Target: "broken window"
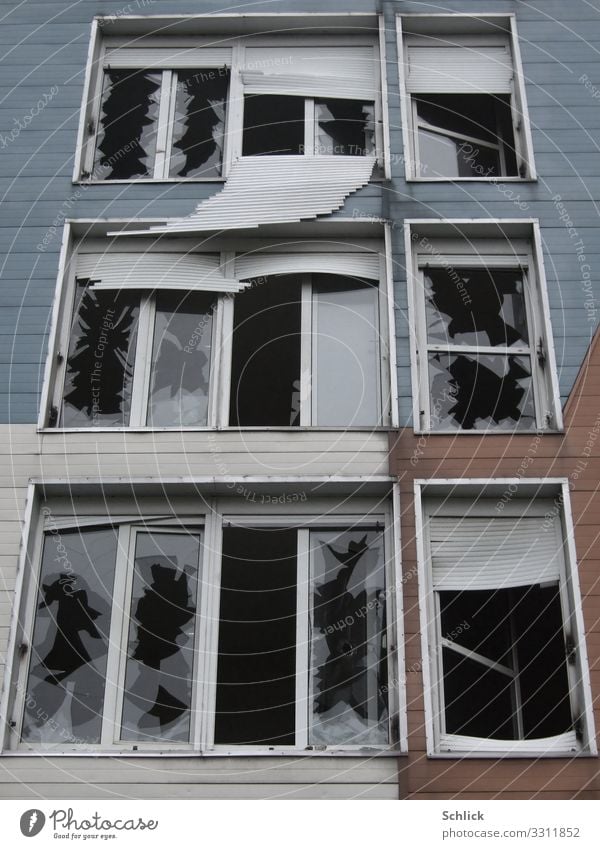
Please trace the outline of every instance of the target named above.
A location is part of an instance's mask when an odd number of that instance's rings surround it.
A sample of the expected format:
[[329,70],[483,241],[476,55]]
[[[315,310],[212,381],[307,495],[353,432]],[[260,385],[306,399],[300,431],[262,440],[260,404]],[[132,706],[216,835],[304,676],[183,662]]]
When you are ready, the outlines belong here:
[[197,535],[159,532],[136,534],[133,584],[131,602],[128,657],[126,666],[121,740],[164,740],[189,741],[192,679],[194,666],[194,635],[200,549],[200,539]]
[[494,19],[475,18],[469,22],[469,32],[459,32],[452,17],[437,16],[433,18],[423,17],[402,19],[403,39],[402,49],[405,90],[406,121],[411,149],[407,153],[407,177],[440,180],[517,178],[531,176],[532,160],[524,125],[526,112],[520,69],[512,48],[514,41],[514,21],[507,17]]
[[256,284],[235,296],[232,366],[230,424],[238,426],[291,426],[305,424],[332,426],[361,426],[377,424],[380,420],[381,394],[379,351],[379,296],[376,284],[339,275],[314,274],[305,276],[303,281],[290,275],[257,278]]
[[414,96],[414,106],[416,113],[419,176],[433,178],[518,176],[509,97],[501,96],[469,94],[453,95],[443,95]]
[[431,650],[433,682],[434,718],[438,751],[489,751],[506,746],[517,755],[520,744],[539,742],[540,749],[574,751],[582,737],[581,702],[573,607],[573,589],[565,560],[562,519],[555,500],[522,500],[511,492],[511,503],[501,502],[504,511],[499,515],[499,500],[462,498],[425,501],[425,525],[429,580],[432,591],[428,633],[435,632],[435,644]]
[[88,530],[69,530],[45,533],[27,682],[22,738],[25,742],[52,745],[100,742],[117,546],[117,535],[113,528]]
[[[20,654],[11,710],[14,746],[29,749],[37,745],[73,751],[88,743],[103,751],[206,749],[246,746],[264,748],[387,747],[391,741],[390,722],[398,708],[394,687],[389,694],[388,651],[391,615],[382,513],[364,515],[346,498],[338,521],[332,499],[326,499],[327,525],[318,503],[310,512],[305,492],[248,493],[236,503],[199,496],[192,501],[176,487],[166,495],[110,493],[110,518],[105,495],[59,497],[43,503],[44,534],[38,571],[34,562],[25,589],[28,607],[20,621]],[[80,519],[73,516],[75,502],[84,509]],[[255,514],[249,505],[261,502],[264,512]]]
[[376,531],[354,532],[312,531],[310,548],[312,563],[312,613],[310,669],[312,708],[309,739],[315,745],[333,745],[341,743],[379,746],[388,744],[386,596],[382,537]]
[[416,277],[417,358],[421,376],[419,384],[421,425],[427,430],[450,431],[496,430],[532,430],[553,425],[552,378],[544,336],[541,299],[537,289],[535,270],[527,242],[488,241],[489,257],[478,253],[479,240],[432,238],[413,233],[414,257],[420,274]]
[[[217,301],[216,295],[211,293],[164,292],[153,295],[132,291],[95,289],[91,281],[78,279],[70,342],[66,366],[63,401],[58,423],[63,427],[107,427],[139,425],[160,426],[206,426],[208,417],[209,380],[212,344],[212,317]],[[140,317],[144,317],[144,334],[138,333]]]
[[149,71],[111,68],[105,71],[102,90],[102,101],[91,178],[97,180],[127,180],[143,178],[163,179],[172,178],[217,178],[221,176],[225,130],[226,108],[230,73],[228,68],[203,68],[188,70]]

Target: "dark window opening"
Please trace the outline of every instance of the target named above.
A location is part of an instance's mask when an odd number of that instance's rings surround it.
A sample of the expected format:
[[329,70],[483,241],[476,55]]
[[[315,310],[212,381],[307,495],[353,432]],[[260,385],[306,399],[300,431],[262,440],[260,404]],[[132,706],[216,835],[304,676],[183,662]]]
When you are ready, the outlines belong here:
[[188,71],[178,71],[177,76],[177,88],[174,117],[172,150],[169,175],[181,177],[219,177],[221,173],[224,140],[226,103],[229,81],[229,70],[225,68]]
[[127,426],[129,422],[139,311],[139,295],[109,291],[94,291],[87,281],[78,280],[75,309],[67,360],[63,405],[60,426],[66,427],[113,426]]
[[495,739],[539,739],[569,732],[572,724],[561,607],[558,587],[533,586],[489,591],[440,592],[442,637],[473,654],[469,655],[445,646],[443,652],[445,721],[447,733]]
[[237,295],[235,300],[231,379],[230,422],[231,426],[289,426],[296,423],[294,416],[300,385],[301,295],[300,284],[297,279],[276,277],[264,280],[260,277],[255,285]]
[[440,177],[444,178],[518,176],[518,170],[510,99],[509,95],[463,94],[415,95],[417,111],[419,154],[418,171],[421,177]]
[[130,179],[134,177],[152,177],[157,135],[161,73],[125,70],[112,70],[105,73],[102,99],[102,111],[99,123],[99,133],[94,164],[94,179]]
[[342,99],[315,101],[315,118],[316,124],[315,153],[329,155],[365,155],[373,153],[375,149],[375,115],[373,103]]
[[223,543],[215,731],[215,744],[282,745],[295,745],[295,718],[297,535],[295,530],[224,528]]
[[245,95],[244,103],[243,156],[267,154],[302,154],[304,150],[304,124],[305,102],[303,97],[272,95]]

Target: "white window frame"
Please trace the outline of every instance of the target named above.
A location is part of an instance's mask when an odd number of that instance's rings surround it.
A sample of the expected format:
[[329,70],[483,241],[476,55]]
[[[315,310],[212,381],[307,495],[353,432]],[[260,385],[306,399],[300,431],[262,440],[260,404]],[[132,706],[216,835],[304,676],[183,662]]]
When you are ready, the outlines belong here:
[[[428,757],[439,758],[470,757],[475,758],[571,757],[597,755],[594,726],[592,698],[574,538],[574,532],[568,480],[563,478],[488,478],[462,479],[415,479],[414,488],[421,639],[427,751]],[[561,745],[555,738],[501,741],[445,734],[443,726],[443,680],[441,670],[441,651],[443,640],[438,632],[439,606],[433,590],[428,531],[428,519],[431,513],[451,515],[457,513],[456,499],[460,499],[460,515],[481,516],[510,516],[516,520],[524,515],[554,515],[563,541],[564,560],[561,566],[560,595],[564,629],[569,629],[576,661],[567,665],[572,713],[578,718],[583,739],[574,746]],[[503,510],[499,511],[496,504],[504,500]]]
[[[109,432],[128,431],[240,429],[229,424],[230,389],[234,312],[234,299],[227,293],[215,292],[216,307],[213,313],[207,425],[152,427],[145,424],[149,398],[149,378],[153,345],[153,320],[156,296],[160,290],[140,290],[140,312],[129,425],[114,427],[63,427],[49,425],[52,408],[60,418],[77,281],[76,266],[79,251],[103,253],[109,246],[109,240],[91,243],[85,239],[73,239],[71,223],[67,223],[63,241],[38,428],[48,432],[81,431]],[[313,372],[313,342],[311,336],[313,307],[309,274],[305,274],[302,289],[301,328],[301,422],[289,427],[291,431],[303,427],[331,430],[386,428],[397,421],[397,401],[395,393],[393,321],[393,284],[386,249],[389,239],[386,233],[384,240],[348,240],[338,239],[333,243],[323,240],[293,240],[293,249],[296,255],[314,253],[318,268],[319,256],[323,257],[323,273],[332,273],[327,259],[346,251],[349,256],[376,250],[379,273],[377,280],[378,300],[378,350],[377,423],[369,426],[340,425],[332,426],[313,424],[311,381],[319,379]],[[235,256],[244,256],[244,250],[234,251],[235,239],[220,248],[204,244],[205,252],[219,254],[222,272],[231,279],[235,274]],[[265,240],[258,243],[258,253],[291,253],[288,240],[278,245],[271,240]],[[129,240],[121,238],[116,245],[116,249],[142,253],[147,250],[138,239]],[[181,249],[174,244],[167,250],[184,255],[193,248],[192,242],[181,241]],[[243,430],[288,429],[282,426],[252,427]],[[165,245],[158,242],[157,250],[166,251]]]
[[[436,428],[431,427],[431,403],[428,374],[428,350],[455,351],[523,355],[530,356],[537,431],[562,431],[563,423],[539,223],[538,219],[406,219],[404,225],[411,333],[411,368],[413,391],[413,425],[415,432],[457,435],[482,434],[482,429]],[[426,266],[434,267],[512,268],[521,270],[523,275],[528,328],[530,343],[513,347],[429,344],[427,339],[423,271]],[[527,433],[516,428],[489,428],[488,433],[498,434]],[[545,360],[542,367],[538,354]]]
[[[493,13],[482,15],[463,13],[422,13],[406,14],[398,13],[396,17],[396,30],[403,142],[406,180],[421,182],[531,182],[537,180],[529,115],[525,91],[525,85],[515,13]],[[415,29],[419,32],[424,26],[429,34],[435,26],[440,34],[450,34],[466,41],[479,31],[485,33],[504,33],[512,57],[513,79],[510,97],[515,149],[519,174],[512,176],[502,175],[494,176],[450,177],[421,175],[418,145],[418,125],[416,104],[407,89],[407,60],[406,39],[412,37],[405,31]],[[490,143],[475,139],[476,143],[491,147]],[[502,159],[502,143],[498,142],[498,148]],[[453,136],[451,131],[443,131],[444,136]]]
[[[99,18],[93,21],[86,71],[72,182],[101,184],[143,182],[224,182],[233,163],[242,153],[244,90],[242,75],[245,47],[259,48],[280,47],[342,47],[365,46],[372,47],[377,88],[374,102],[375,114],[375,155],[386,179],[390,177],[388,105],[383,99],[387,89],[384,73],[381,32],[377,24],[369,35],[345,34],[317,34],[309,36],[301,32],[294,34],[232,35],[215,38],[206,35],[190,36],[157,36],[139,34],[135,36],[112,36],[105,33],[103,23],[111,20]],[[146,56],[153,48],[159,51],[165,47],[187,49],[216,47],[228,47],[231,51],[230,79],[226,110],[222,172],[220,177],[169,177],[170,136],[174,103],[176,67],[165,60],[161,90],[159,124],[163,136],[160,151],[157,143],[153,176],[102,180],[93,175],[97,134],[99,130],[106,51],[126,46],[129,54],[137,50]],[[315,123],[314,118],[314,98],[305,98],[305,126],[304,155],[314,154]],[[218,69],[224,66],[208,59],[193,63],[189,60],[176,66],[191,69]],[[230,15],[223,22],[223,30],[227,32],[228,20],[245,16]],[[145,70],[143,60],[135,69],[127,59],[131,70]],[[198,29],[202,32],[202,16],[191,16],[198,19]],[[161,71],[160,61],[152,64],[152,70]],[[128,18],[124,15],[118,22],[126,25]],[[309,26],[313,16],[309,13],[305,17]],[[119,68],[118,61],[110,67]]]
[[[153,481],[169,488],[169,498],[144,496],[144,483],[134,501],[129,487],[120,504],[131,505],[138,515],[110,516],[100,482],[96,482],[98,496],[90,495],[89,484],[85,488],[86,494],[74,501],[70,498],[47,496],[55,483],[30,484],[28,525],[23,549],[22,568],[16,594],[14,618],[6,674],[3,707],[10,716],[2,753],[20,755],[33,752],[56,755],[160,755],[212,754],[217,755],[351,755],[366,749],[361,745],[308,746],[307,729],[310,705],[308,688],[309,612],[308,535],[311,529],[339,531],[382,528],[387,611],[388,679],[387,683],[389,744],[381,747],[369,747],[371,754],[396,756],[406,749],[406,699],[403,677],[398,674],[404,663],[399,572],[400,543],[394,514],[398,506],[397,485],[387,484],[393,498],[344,497],[310,497],[305,491],[327,483],[292,478],[283,489],[266,478],[254,479],[257,498],[211,497],[205,480],[195,481],[196,497],[178,495],[176,484]],[[298,533],[297,634],[296,689],[296,744],[288,746],[215,745],[214,726],[217,686],[222,528],[226,522],[241,527],[295,527]],[[30,653],[34,625],[45,530],[76,528],[89,529],[112,522],[118,529],[118,544],[106,676],[107,681],[118,681],[118,687],[106,687],[100,744],[27,744],[20,741],[24,712]],[[163,741],[149,743],[119,740],[130,617],[136,534],[145,531],[202,533],[200,562],[196,603],[195,656],[189,742]],[[222,490],[248,492],[248,479],[240,480]],[[65,483],[57,484],[63,493]]]

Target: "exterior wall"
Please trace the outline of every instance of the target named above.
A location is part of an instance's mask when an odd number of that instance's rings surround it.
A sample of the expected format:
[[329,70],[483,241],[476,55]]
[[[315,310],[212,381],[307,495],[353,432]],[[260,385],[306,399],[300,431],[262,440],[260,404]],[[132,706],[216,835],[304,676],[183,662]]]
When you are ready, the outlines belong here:
[[596,706],[595,721],[597,732],[600,727],[600,652],[598,563],[600,559],[600,546],[597,517],[600,506],[598,483],[600,472],[600,338],[597,334],[565,409],[565,433],[561,435],[478,436],[474,435],[417,437],[407,429],[391,439],[391,463],[401,486],[401,531],[403,542],[402,554],[409,744],[408,760],[402,765],[401,790],[407,799],[479,798],[600,799],[600,776],[597,757],[549,759],[471,759],[466,755],[455,759],[434,759],[426,757],[421,645],[416,567],[415,520],[413,480],[423,478],[523,478],[563,477],[569,480],[592,692]]

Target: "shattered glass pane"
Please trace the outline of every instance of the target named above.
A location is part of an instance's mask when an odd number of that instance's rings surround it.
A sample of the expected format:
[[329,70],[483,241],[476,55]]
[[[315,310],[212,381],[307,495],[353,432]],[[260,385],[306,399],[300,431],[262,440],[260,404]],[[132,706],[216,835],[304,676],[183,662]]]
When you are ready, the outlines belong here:
[[312,566],[312,611],[310,657],[310,694],[312,701],[312,715],[309,721],[309,742],[314,745],[357,745],[380,746],[388,743],[386,597],[382,535],[374,531],[358,532],[312,531],[310,547]]
[[[430,125],[419,129],[419,147],[420,175],[424,177],[441,177],[445,178],[495,176],[518,176],[514,144],[510,96],[477,94],[437,94],[416,96],[418,120]],[[498,145],[502,141],[505,163],[503,168],[499,152],[484,143]],[[444,131],[454,134],[448,136]]]
[[215,304],[215,296],[208,293],[198,293],[183,295],[179,293],[160,293],[157,299],[155,317],[152,365],[147,422],[148,426],[203,426],[207,424],[212,328],[212,311]]
[[530,356],[497,356],[485,354],[456,355],[452,353],[430,353],[429,358],[429,375],[431,404],[430,425],[432,429],[457,429],[534,430],[536,425]]
[[128,658],[126,668],[121,740],[157,740],[188,741],[190,729],[191,686],[193,673],[195,620],[200,548],[200,537],[194,534],[145,532],[137,534],[136,543],[129,635]]
[[171,177],[219,177],[221,173],[225,127],[225,116],[229,77],[229,68],[218,68],[181,71],[177,71],[177,86],[174,117],[172,150],[169,173]]
[[428,341],[470,345],[498,345],[509,347],[514,344],[528,345],[527,320],[522,271],[516,270],[450,268],[426,269],[424,274],[427,330]]
[[26,696],[22,739],[27,742],[46,744],[100,743],[112,598],[117,547],[117,533],[113,528],[89,531],[66,530],[45,535]]
[[161,78],[161,73],[136,70],[110,70],[105,72],[102,97],[102,110],[100,119],[93,175],[94,179],[130,179],[134,177],[152,177],[156,146]]
[[352,426],[379,424],[378,384],[379,380],[378,317],[378,288],[366,282],[330,275],[315,275],[313,287],[313,424],[337,426],[341,425]]
[[301,97],[274,95],[245,95],[244,103],[243,156],[260,155],[283,155],[302,154],[304,149],[304,122],[305,100]]
[[375,149],[375,112],[373,103],[342,99],[332,99],[315,102],[315,155],[365,155],[373,153]]
[[86,427],[127,426],[129,421],[139,312],[139,295],[110,291],[96,291],[88,285],[90,281],[78,280],[76,299],[67,360],[63,404],[60,421],[61,427]]
[[439,593],[442,637],[462,647],[473,651],[508,667],[512,667],[511,647],[509,591],[504,589],[493,591],[444,591]]

